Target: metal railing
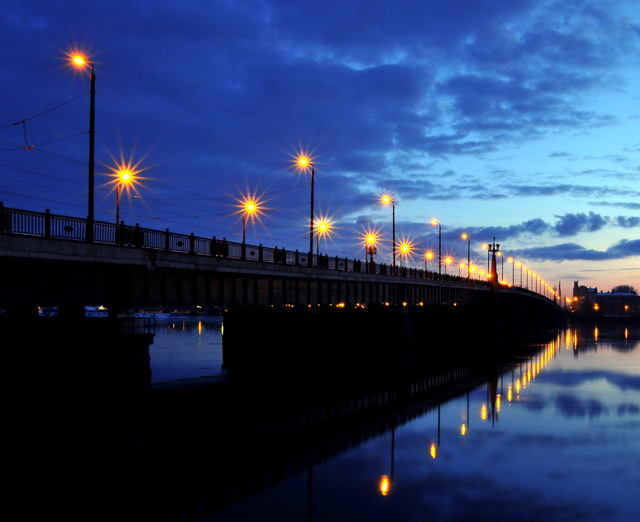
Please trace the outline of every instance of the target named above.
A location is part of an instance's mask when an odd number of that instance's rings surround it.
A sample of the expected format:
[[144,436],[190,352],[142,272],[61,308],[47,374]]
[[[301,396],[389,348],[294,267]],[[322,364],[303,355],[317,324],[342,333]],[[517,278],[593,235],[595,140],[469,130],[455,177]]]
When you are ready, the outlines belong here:
[[318,255],[275,247],[268,247],[231,242],[225,239],[197,237],[192,233],[188,235],[143,228],[138,225],[133,226],[125,225],[123,221],[119,225],[98,221],[90,222],[86,219],[51,214],[48,209],[44,213],[8,208],[0,202],[0,234],[33,236],[49,239],[85,242],[88,228],[93,227],[93,243],[113,245],[123,247],[159,250],[194,255],[198,255],[320,269],[393,276],[405,278],[440,281],[455,283],[466,283],[476,286],[491,286],[488,282],[482,281],[405,266],[397,266],[325,255]]

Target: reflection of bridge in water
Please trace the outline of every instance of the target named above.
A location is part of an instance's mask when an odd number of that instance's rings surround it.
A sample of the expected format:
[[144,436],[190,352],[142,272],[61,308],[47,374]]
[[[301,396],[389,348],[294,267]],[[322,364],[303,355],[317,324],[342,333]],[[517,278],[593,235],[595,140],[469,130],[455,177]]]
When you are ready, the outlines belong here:
[[[151,401],[153,409],[152,417],[157,424],[151,430],[153,448],[160,454],[168,446],[189,447],[188,454],[172,455],[173,461],[163,454],[157,471],[150,470],[150,475],[161,477],[152,488],[159,499],[175,493],[174,483],[162,484],[169,468],[172,476],[189,477],[189,462],[206,469],[216,469],[216,474],[206,479],[183,484],[185,501],[202,507],[202,513],[216,511],[276,485],[293,476],[307,477],[310,521],[313,513],[313,474],[318,465],[380,437],[391,434],[388,475],[371,477],[372,486],[380,481],[380,488],[393,488],[394,472],[394,436],[397,429],[428,414],[438,412],[431,431],[425,434],[425,452],[435,459],[440,451],[440,407],[457,398],[467,396],[467,413],[455,428],[463,434],[476,422],[497,422],[501,408],[531,383],[556,352],[553,344],[542,349],[509,346],[504,352],[505,358],[497,360],[487,356],[483,364],[478,358],[456,357],[459,363],[438,364],[403,382],[389,383],[383,386],[359,385],[342,381],[328,383],[319,377],[301,385],[300,381],[275,382],[265,379],[246,390],[234,404],[242,406],[239,411],[226,409],[221,398],[228,399],[232,393],[221,386],[175,390],[154,390]],[[469,393],[486,386],[486,402],[481,412],[469,412]],[[215,447],[222,451],[203,458],[201,449]],[[166,505],[161,503],[157,508],[166,514]],[[453,428],[448,418],[445,429]],[[210,416],[201,416],[206,409]]]

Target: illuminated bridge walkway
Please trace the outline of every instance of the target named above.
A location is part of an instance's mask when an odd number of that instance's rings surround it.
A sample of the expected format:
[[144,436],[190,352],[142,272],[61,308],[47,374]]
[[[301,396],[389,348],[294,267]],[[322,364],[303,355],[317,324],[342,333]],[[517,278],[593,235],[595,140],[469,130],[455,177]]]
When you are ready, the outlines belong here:
[[[403,266],[397,267],[344,258],[312,255],[295,251],[229,242],[215,238],[206,238],[148,229],[95,221],[90,228],[85,219],[6,208],[0,202],[0,309],[31,309],[37,306],[105,306],[109,308],[160,306],[320,305],[389,303],[394,304],[473,304],[492,299],[496,292],[488,283]],[[539,294],[520,288],[505,288],[498,291],[503,302],[533,305],[550,309],[560,309],[555,302]],[[86,242],[87,230],[93,238],[92,242]]]

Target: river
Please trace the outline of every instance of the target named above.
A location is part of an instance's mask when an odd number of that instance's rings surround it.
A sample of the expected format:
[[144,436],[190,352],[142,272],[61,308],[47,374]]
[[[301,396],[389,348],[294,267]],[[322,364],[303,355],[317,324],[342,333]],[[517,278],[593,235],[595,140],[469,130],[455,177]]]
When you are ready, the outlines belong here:
[[[346,419],[340,427],[322,428],[322,434],[279,438],[273,427],[268,427],[270,455],[251,453],[259,445],[260,421],[250,437],[213,439],[209,448],[201,428],[215,425],[216,438],[229,426],[215,424],[215,419],[224,417],[212,406],[211,418],[183,428],[200,430],[189,437],[195,448],[184,449],[182,459],[202,459],[188,469],[204,473],[190,507],[166,503],[189,520],[211,521],[302,520],[325,521],[416,521],[507,520],[530,521],[640,521],[640,326],[634,325],[594,325],[570,327],[557,333],[530,355],[503,361],[488,379],[469,380],[438,395],[428,394],[397,411],[392,405],[352,421]],[[154,343],[150,350],[154,394],[199,384],[223,385],[228,379],[222,367],[222,337],[220,320],[177,319],[158,321]],[[233,454],[233,465],[223,464],[222,453]],[[167,465],[166,474],[175,474],[180,465]],[[251,425],[251,420],[242,418],[242,427]],[[258,414],[244,406],[246,416]],[[254,410],[266,416],[261,405]]]

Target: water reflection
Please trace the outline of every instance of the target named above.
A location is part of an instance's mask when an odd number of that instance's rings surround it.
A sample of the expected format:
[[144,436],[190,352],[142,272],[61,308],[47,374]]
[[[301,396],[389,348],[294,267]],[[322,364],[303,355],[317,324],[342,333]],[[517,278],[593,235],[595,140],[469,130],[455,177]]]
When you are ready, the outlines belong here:
[[[361,390],[356,394],[334,394],[332,381],[320,381],[321,391],[287,387],[286,383],[262,381],[258,387],[240,390],[224,389],[221,395],[189,395],[189,405],[158,401],[154,405],[165,433],[148,442],[151,453],[161,455],[168,483],[180,476],[189,508],[200,506],[198,520],[407,520],[411,519],[462,520],[526,519],[533,520],[639,520],[640,413],[640,328],[585,325],[558,332],[546,343],[492,366],[449,368],[411,379],[394,388]],[[167,340],[177,331],[186,332],[186,343],[197,344],[185,325],[168,330]],[[175,495],[174,489],[154,482],[163,495]],[[193,326],[200,341],[208,327]],[[191,481],[189,473],[199,469],[207,471]],[[163,503],[162,513],[169,516],[171,509]],[[151,358],[154,374],[162,371]],[[167,440],[179,446],[170,449]]]

